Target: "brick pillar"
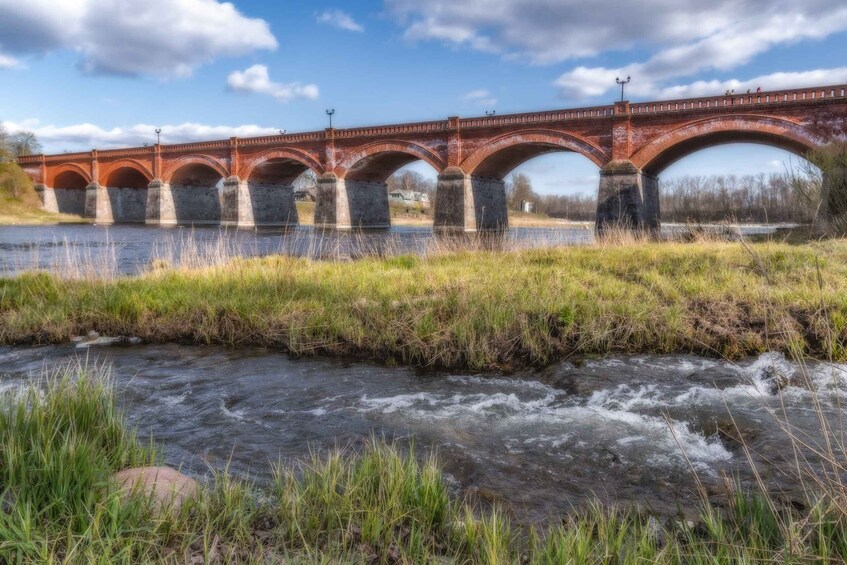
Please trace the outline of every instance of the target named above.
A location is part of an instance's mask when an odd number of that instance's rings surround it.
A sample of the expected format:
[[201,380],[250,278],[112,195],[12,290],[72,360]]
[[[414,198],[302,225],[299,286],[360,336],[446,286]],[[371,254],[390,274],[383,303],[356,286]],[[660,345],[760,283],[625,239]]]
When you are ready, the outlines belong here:
[[95,181],[89,184],[86,188],[84,217],[92,219],[98,224],[110,224],[114,223],[111,203],[107,188]]
[[505,191],[505,182],[501,180],[476,177],[467,174],[458,167],[448,167],[438,177],[435,204],[434,230],[441,232],[455,232],[500,231],[508,228],[508,216]]
[[611,228],[657,232],[660,227],[659,192],[659,181],[657,177],[653,177],[644,173],[629,161],[613,161],[601,169],[597,211],[596,228],[598,235]]
[[157,178],[152,181],[148,186],[146,214],[145,224],[151,225],[172,226],[177,224],[176,212],[170,184],[164,182]]

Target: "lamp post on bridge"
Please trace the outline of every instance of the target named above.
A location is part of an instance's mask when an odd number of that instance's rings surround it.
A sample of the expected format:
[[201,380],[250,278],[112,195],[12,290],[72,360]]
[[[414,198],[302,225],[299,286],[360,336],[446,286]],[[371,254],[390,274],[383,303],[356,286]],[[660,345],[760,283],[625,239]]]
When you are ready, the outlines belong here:
[[329,128],[332,129],[332,118],[335,113],[335,109],[328,109],[327,108],[326,113],[329,117]]
[[616,77],[616,83],[621,86],[621,102],[625,101],[624,100],[624,91],[625,85],[631,82],[631,77],[627,76],[626,80],[622,80],[618,77]]
[[160,140],[161,128],[154,129],[157,136],[157,145],[161,144],[160,143]]
[[485,111],[485,115],[488,117],[491,117],[496,116],[496,110],[491,110],[493,111]]

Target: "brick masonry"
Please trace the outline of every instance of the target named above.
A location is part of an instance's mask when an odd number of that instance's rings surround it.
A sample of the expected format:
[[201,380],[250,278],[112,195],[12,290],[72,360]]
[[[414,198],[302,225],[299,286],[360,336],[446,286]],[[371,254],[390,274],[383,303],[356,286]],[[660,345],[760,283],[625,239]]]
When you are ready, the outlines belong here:
[[[86,215],[104,222],[145,221],[150,224],[207,223],[241,226],[288,225],[297,222],[291,186],[296,176],[309,169],[319,176],[315,223],[328,227],[385,227],[390,223],[385,182],[399,167],[416,160],[428,162],[439,174],[434,226],[445,231],[497,230],[508,225],[503,180],[524,161],[552,151],[575,151],[595,163],[602,172],[598,195],[598,230],[612,224],[655,230],[659,225],[658,193],[660,172],[678,159],[703,148],[731,142],[751,142],[775,145],[800,155],[831,140],[847,138],[847,85],[834,85],[797,90],[638,103],[621,102],[607,106],[403,124],[215,141],[20,158],[19,163],[39,186],[45,208]],[[98,192],[91,186],[110,187]]]

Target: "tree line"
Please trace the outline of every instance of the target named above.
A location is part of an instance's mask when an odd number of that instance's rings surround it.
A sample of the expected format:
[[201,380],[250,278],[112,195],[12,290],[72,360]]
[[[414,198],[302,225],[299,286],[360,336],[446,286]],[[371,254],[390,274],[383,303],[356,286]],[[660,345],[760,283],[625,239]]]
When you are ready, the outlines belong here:
[[[820,200],[820,172],[814,167],[803,167],[802,170],[790,170],[780,173],[738,176],[734,175],[686,176],[663,180],[660,186],[660,209],[663,222],[714,222],[728,220],[744,222],[811,222],[817,213]],[[507,203],[511,211],[520,210],[522,201],[534,202],[536,213],[577,221],[591,221],[595,219],[597,203],[595,195],[540,195],[533,190],[531,181],[524,173],[514,173],[506,184]]]
[[42,146],[34,133],[27,131],[20,131],[10,135],[0,122],[0,162],[7,162],[12,161],[21,156],[38,154],[42,152]]

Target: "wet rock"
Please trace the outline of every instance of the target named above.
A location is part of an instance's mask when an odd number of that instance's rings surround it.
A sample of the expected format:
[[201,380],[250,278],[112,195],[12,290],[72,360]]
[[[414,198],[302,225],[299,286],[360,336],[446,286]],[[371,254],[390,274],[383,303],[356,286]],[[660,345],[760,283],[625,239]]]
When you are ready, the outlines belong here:
[[705,422],[701,424],[703,434],[707,437],[712,437],[716,436],[725,447],[731,451],[741,449],[745,443],[750,443],[757,440],[761,436],[761,431],[749,425],[745,425],[743,421],[727,419],[720,419]]
[[95,340],[99,338],[100,337],[99,333],[93,330],[88,332],[86,336],[88,340]]
[[93,339],[84,341],[77,343],[76,348],[81,349],[87,348],[93,346],[106,346],[121,343],[125,339],[118,337],[111,337],[104,336]]
[[655,517],[651,516],[647,519],[646,529],[649,534],[656,542],[659,547],[663,547],[667,542],[667,534],[664,527],[662,525]]
[[141,467],[126,469],[115,474],[114,479],[119,488],[126,494],[134,491],[151,498],[157,511],[168,509],[175,512],[179,509],[185,500],[193,496],[197,490],[197,484],[195,480],[169,467]]
[[791,376],[787,375],[778,368],[773,366],[763,368],[760,374],[761,379],[767,388],[769,394],[776,395],[782,390],[790,385],[792,381]]

